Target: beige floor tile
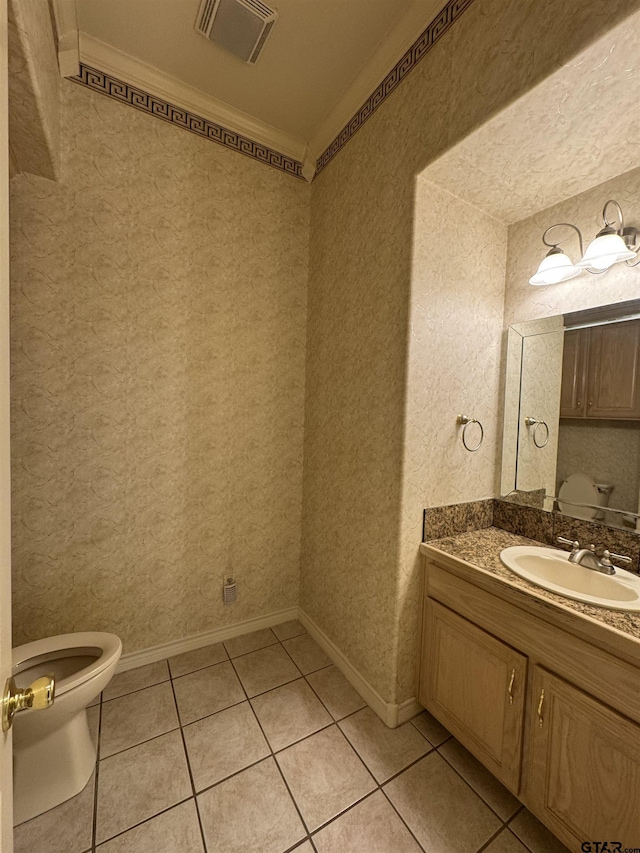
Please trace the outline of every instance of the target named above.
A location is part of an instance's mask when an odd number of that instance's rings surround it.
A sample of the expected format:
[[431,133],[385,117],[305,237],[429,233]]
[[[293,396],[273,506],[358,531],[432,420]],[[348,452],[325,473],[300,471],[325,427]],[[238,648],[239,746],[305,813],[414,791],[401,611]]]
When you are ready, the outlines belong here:
[[331,660],[316,642],[307,634],[284,641],[283,645],[298,667],[301,671],[305,675],[330,665]]
[[141,689],[169,680],[169,672],[167,662],[162,661],[126,671],[115,676],[103,692],[103,702],[113,699],[134,691]]
[[271,629],[264,629],[246,634],[224,641],[225,646],[230,658],[234,658],[274,644],[278,642],[277,638]]
[[169,658],[168,662],[172,677],[176,678],[194,671],[222,662],[228,658],[226,651],[222,643],[210,645],[188,652]]
[[338,669],[333,665],[312,673],[307,676],[308,681],[329,711],[334,719],[338,720],[364,707],[366,703]]
[[241,681],[249,697],[252,697],[300,677],[300,673],[283,648],[278,644],[243,656],[233,661]]
[[241,685],[230,662],[224,662],[178,678],[173,682],[180,718],[184,725],[238,703],[246,698]]
[[196,808],[194,800],[189,800],[126,832],[98,847],[95,853],[203,853],[204,850]]
[[408,723],[393,729],[388,728],[371,709],[367,707],[341,721],[339,726],[368,768],[379,783],[384,782],[430,750],[431,746],[419,732]]
[[16,827],[14,831],[14,853],[82,853],[91,847],[93,826],[94,784],[94,773],[82,792],[58,806]]
[[269,758],[197,796],[208,851],[224,853],[281,853],[305,837],[306,833],[302,823],[273,760]]
[[296,802],[310,831],[314,831],[337,814],[352,805],[375,788],[375,782],[337,726],[332,726],[288,748],[277,755],[277,759]]
[[485,848],[486,853],[530,853],[527,849],[507,827]]
[[93,743],[97,747],[99,733],[100,715],[100,706],[92,706],[87,708],[87,719],[90,732]]
[[280,624],[272,628],[273,631],[279,640],[281,641],[307,633],[306,630],[302,624],[296,619],[294,619]]
[[567,849],[560,840],[525,808],[511,822],[509,826],[512,831],[532,853],[568,853]]
[[429,712],[425,710],[410,721],[432,745],[437,747],[445,741],[451,736],[449,731],[442,726]]
[[309,841],[305,841],[302,845],[297,846],[291,853],[315,853],[314,849]]
[[191,796],[192,791],[181,734],[177,730],[100,761],[97,809],[97,843],[107,840]]
[[420,853],[420,848],[381,791],[376,791],[312,837],[318,853],[346,853],[346,851],[367,851],[367,853]]
[[101,694],[99,694],[96,698],[89,703],[87,707],[92,707],[99,704],[101,699]]
[[251,703],[266,735],[273,751],[279,750],[317,731],[333,722],[332,718],[304,679],[300,679],[251,699]]
[[500,821],[437,752],[432,752],[385,786],[385,791],[421,845],[427,850],[434,850],[440,853],[474,853],[502,826]]
[[508,820],[520,807],[520,802],[478,761],[455,739],[451,738],[439,748],[439,752],[498,815],[504,821]]
[[179,725],[171,683],[165,682],[118,698],[104,704],[102,710],[100,757],[102,759],[177,728]]
[[248,702],[243,702],[185,727],[183,730],[191,769],[196,791],[200,791],[264,758],[269,755],[269,747]]

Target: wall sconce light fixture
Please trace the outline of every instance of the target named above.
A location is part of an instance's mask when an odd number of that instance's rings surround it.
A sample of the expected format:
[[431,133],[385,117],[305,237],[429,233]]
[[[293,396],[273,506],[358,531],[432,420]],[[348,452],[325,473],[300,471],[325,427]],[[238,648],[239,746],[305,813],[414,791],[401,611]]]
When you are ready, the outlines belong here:
[[[603,209],[604,226],[584,251],[582,235],[578,227],[570,223],[558,223],[549,227],[543,234],[543,243],[551,249],[540,264],[536,273],[530,278],[529,283],[533,285],[550,285],[566,281],[581,274],[583,270],[593,274],[601,274],[617,263],[625,262],[627,266],[637,266],[640,261],[633,264],[628,262],[636,258],[640,235],[640,229],[633,227],[625,227],[623,214],[619,204],[613,200],[607,200]],[[578,236],[581,258],[574,264],[559,246],[565,240],[551,241],[548,236],[552,229],[567,227],[575,230]],[[607,211],[610,206],[615,206],[618,221],[608,219]]]

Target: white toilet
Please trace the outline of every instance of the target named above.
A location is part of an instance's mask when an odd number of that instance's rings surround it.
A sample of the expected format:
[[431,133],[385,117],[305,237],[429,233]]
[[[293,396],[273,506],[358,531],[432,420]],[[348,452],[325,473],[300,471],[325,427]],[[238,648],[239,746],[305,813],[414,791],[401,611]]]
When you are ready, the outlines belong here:
[[[604,510],[591,507],[608,507],[609,497],[613,487],[611,485],[596,483],[591,476],[583,473],[574,473],[563,482],[558,493],[558,507],[563,514],[576,518],[587,520],[602,520],[604,516]],[[592,506],[578,506],[574,504],[589,504]]]
[[113,677],[123,646],[117,636],[107,633],[86,632],[61,635],[25,644],[13,650],[13,676],[19,688],[26,688],[37,678],[47,675],[55,677],[55,694],[52,706],[44,710],[24,710],[16,714],[13,723],[14,777],[14,824],[21,823],[56,806],[80,792],[90,779],[96,760],[96,749],[89,732],[86,709]]

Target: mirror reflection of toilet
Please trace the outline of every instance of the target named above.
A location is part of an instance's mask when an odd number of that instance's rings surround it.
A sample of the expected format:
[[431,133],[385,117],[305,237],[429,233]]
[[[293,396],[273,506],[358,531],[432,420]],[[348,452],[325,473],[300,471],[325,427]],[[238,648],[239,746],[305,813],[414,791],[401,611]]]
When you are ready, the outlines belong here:
[[[604,520],[604,510],[593,507],[607,507],[613,486],[605,484],[596,483],[590,475],[582,473],[574,473],[564,480],[558,492],[558,507],[563,514],[579,519],[590,520]],[[579,506],[575,504],[588,504],[592,506]]]

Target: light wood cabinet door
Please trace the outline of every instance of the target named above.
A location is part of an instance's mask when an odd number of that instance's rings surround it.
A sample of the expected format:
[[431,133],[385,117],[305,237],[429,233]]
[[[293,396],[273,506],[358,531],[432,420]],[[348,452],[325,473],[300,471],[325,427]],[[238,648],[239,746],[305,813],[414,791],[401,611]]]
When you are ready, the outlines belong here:
[[[620,842],[621,847],[640,847],[640,727],[561,679],[536,665],[533,680],[525,789],[525,802],[551,830],[573,850],[580,851],[582,843],[599,841]],[[610,842],[609,851],[616,849]]]
[[640,418],[640,319],[590,328],[590,335],[587,384],[588,394],[586,417],[598,418],[635,419]]
[[424,613],[422,662],[419,699],[486,767],[514,793],[518,793],[520,778],[524,704],[526,686],[527,658],[510,647],[428,597]]
[[560,417],[584,417],[587,406],[586,393],[586,376],[590,329],[586,328],[566,331],[564,337],[560,409]]

